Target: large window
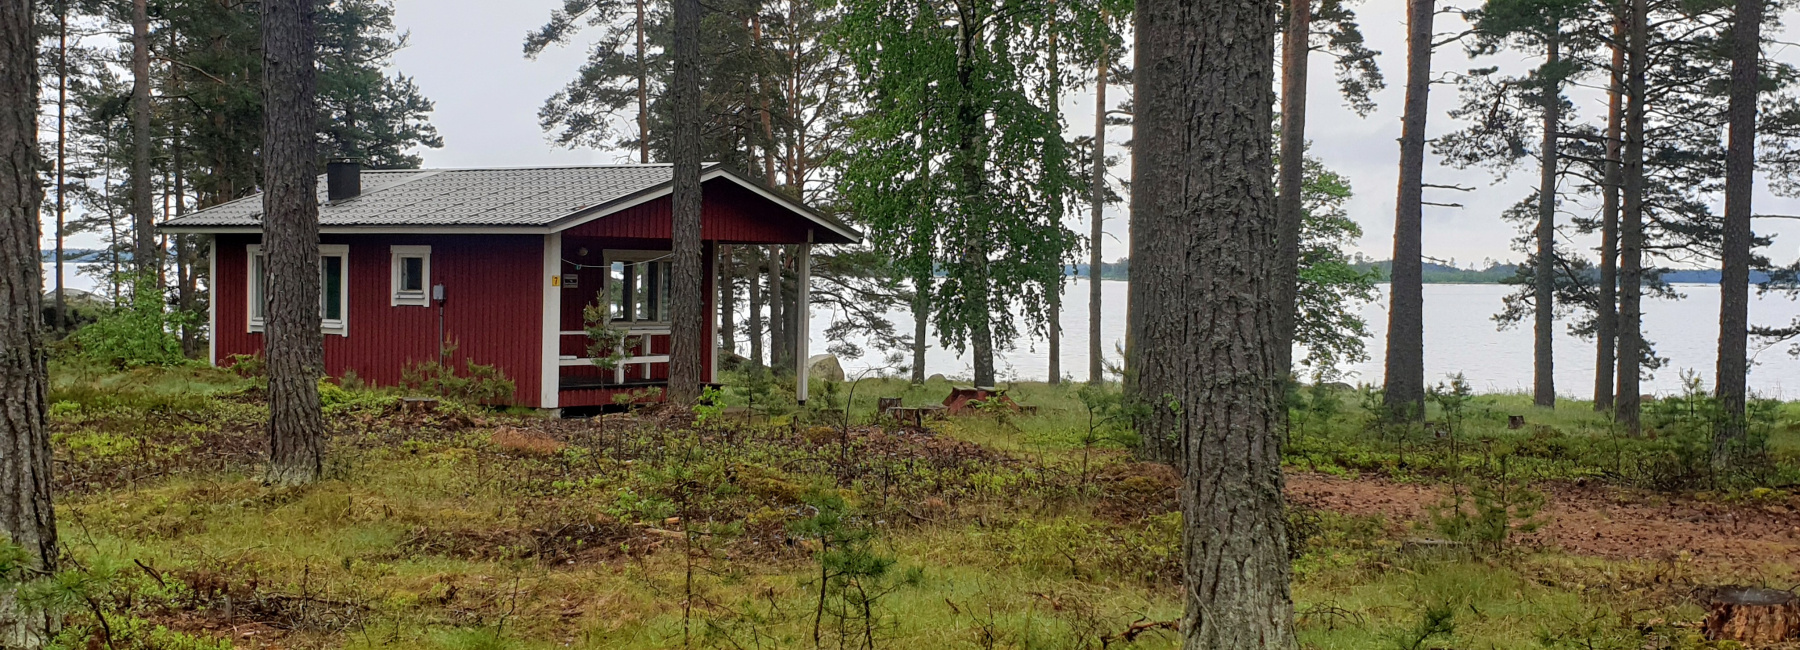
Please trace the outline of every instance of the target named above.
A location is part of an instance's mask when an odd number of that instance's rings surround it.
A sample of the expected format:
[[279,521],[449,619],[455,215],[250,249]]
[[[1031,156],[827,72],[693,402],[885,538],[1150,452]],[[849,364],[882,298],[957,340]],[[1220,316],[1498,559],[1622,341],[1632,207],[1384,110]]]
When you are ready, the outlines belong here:
[[430,301],[429,295],[430,281],[430,246],[392,246],[391,251],[392,267],[391,280],[392,298],[390,303],[394,306],[428,306]]
[[[320,245],[320,306],[321,328],[324,333],[347,336],[348,322],[348,247],[344,245]],[[248,329],[252,332],[263,331],[267,312],[269,289],[267,260],[261,245],[250,245],[248,249]]]
[[664,251],[605,251],[608,273],[606,285],[612,320],[620,322],[665,324],[669,319],[669,295],[671,280],[670,252]]

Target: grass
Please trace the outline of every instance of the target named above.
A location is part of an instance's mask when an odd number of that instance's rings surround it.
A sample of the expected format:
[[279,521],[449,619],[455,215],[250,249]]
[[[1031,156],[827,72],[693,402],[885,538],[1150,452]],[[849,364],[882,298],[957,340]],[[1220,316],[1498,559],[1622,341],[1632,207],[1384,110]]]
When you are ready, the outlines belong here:
[[[353,390],[334,392],[330,476],[307,488],[269,488],[256,481],[265,411],[252,381],[208,369],[141,370],[123,374],[58,367],[52,395],[61,527],[72,581],[60,587],[70,605],[61,647],[86,648],[109,635],[116,648],[282,647],[287,648],[813,648],[857,645],[867,634],[878,648],[1175,648],[1177,636],[1154,625],[1180,618],[1180,523],[1172,474],[1134,462],[1114,405],[1085,406],[1078,387],[1021,384],[1010,394],[1037,411],[952,418],[927,435],[867,427],[877,397],[901,397],[908,405],[940,401],[950,386],[877,379],[815,389],[812,413],[779,406],[753,425],[721,417],[697,431],[631,416],[559,422],[450,405],[432,414],[399,414],[389,393]],[[1378,518],[1296,511],[1295,597],[1299,635],[1307,648],[1700,648],[1688,626],[1699,614],[1684,589],[1724,579],[1765,580],[1767,575],[1525,552],[1425,554],[1407,547],[1413,528]],[[1435,406],[1431,418],[1454,431],[1382,430],[1351,393],[1309,396],[1295,413],[1287,463],[1294,470],[1443,482],[1502,459],[1529,482],[1582,478],[1636,486],[1685,469],[1645,469],[1649,459],[1679,459],[1680,417],[1660,419],[1662,438],[1625,440],[1580,404],[1538,412],[1521,395],[1474,396],[1454,424]],[[843,534],[869,536],[861,557],[886,568],[857,582],[832,582],[826,616],[820,616],[821,545],[804,527],[834,497],[849,504]],[[1764,423],[1773,457],[1761,489],[1784,489],[1799,442],[1785,405]],[[1688,489],[1751,490],[1751,476],[1714,477]],[[851,593],[878,593],[863,620]],[[759,402],[782,405],[781,387],[771,385]],[[1526,414],[1530,427],[1506,429],[1506,415]]]

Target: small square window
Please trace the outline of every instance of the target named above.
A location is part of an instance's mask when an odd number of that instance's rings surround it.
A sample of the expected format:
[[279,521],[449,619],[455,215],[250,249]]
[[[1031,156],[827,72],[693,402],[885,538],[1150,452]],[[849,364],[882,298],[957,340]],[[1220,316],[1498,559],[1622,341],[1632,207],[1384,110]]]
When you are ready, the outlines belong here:
[[430,268],[430,246],[392,246],[392,306],[429,306]]

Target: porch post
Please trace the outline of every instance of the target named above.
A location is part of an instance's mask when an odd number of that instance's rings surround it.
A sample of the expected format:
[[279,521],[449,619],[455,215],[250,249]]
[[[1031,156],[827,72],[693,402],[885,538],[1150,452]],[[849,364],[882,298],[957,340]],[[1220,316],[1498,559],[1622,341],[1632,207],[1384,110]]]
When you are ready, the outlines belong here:
[[562,238],[560,233],[551,233],[544,236],[543,270],[541,278],[543,311],[541,315],[541,365],[539,409],[559,409],[561,306],[561,269]]
[[800,245],[797,263],[797,294],[795,303],[797,330],[794,334],[797,379],[796,390],[798,402],[803,406],[807,403],[809,391],[809,369],[810,307],[811,249],[812,231],[808,229],[808,243]]

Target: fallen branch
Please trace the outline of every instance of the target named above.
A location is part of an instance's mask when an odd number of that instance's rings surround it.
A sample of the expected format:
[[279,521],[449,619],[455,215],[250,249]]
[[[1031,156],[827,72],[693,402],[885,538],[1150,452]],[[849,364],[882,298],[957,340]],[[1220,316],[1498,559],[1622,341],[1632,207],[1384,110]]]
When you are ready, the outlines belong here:
[[1133,643],[1140,636],[1146,633],[1159,630],[1174,631],[1179,630],[1179,621],[1150,621],[1141,619],[1129,625],[1127,629],[1117,635],[1106,635],[1101,637],[1102,647],[1109,647],[1113,641],[1123,641],[1127,643]]

